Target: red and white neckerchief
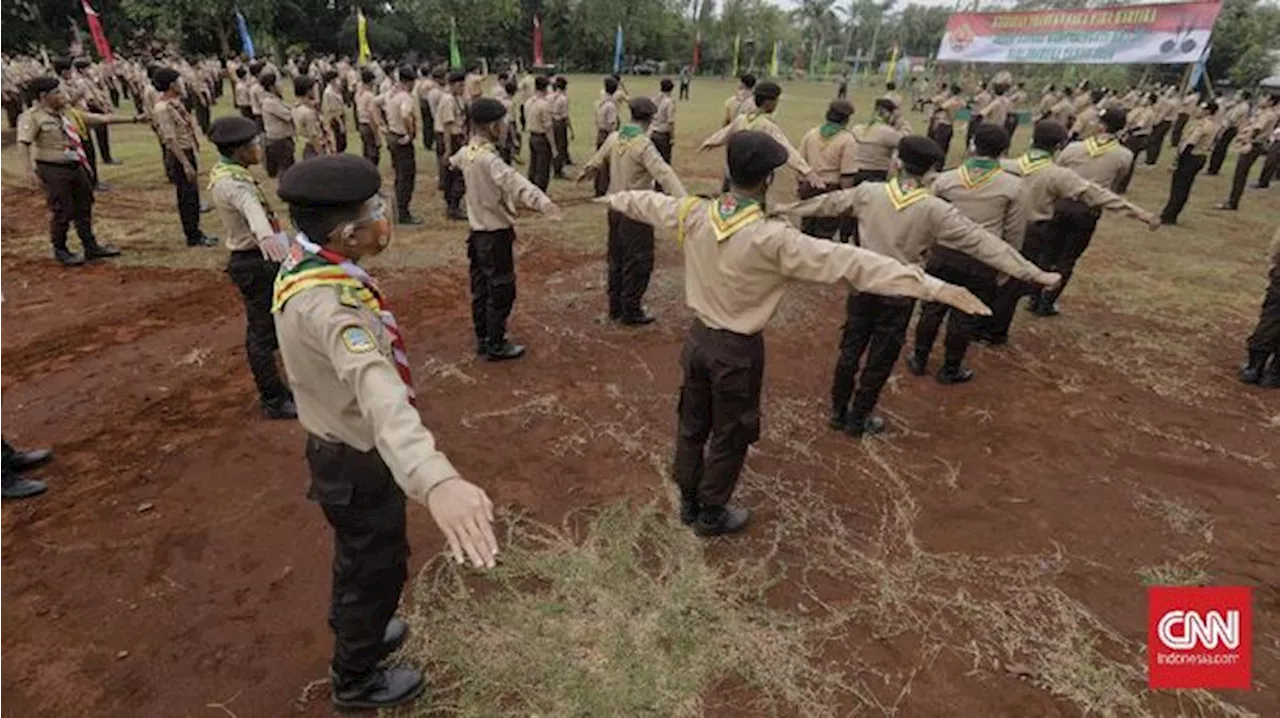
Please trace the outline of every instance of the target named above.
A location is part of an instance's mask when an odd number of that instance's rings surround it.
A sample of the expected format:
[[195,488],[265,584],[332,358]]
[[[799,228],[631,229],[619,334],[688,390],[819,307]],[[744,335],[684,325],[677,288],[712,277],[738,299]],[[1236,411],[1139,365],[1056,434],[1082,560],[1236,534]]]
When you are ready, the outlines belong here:
[[92,169],[77,126],[75,122],[66,112],[60,115],[63,131],[66,136],[68,149],[75,153],[77,161],[84,169],[92,174]]
[[344,256],[313,243],[304,234],[299,233],[294,240],[306,252],[314,255],[338,267],[349,276],[359,282],[367,292],[364,300],[367,307],[376,312],[383,327],[391,339],[394,361],[397,371],[405,385],[410,403],[416,407],[416,395],[413,385],[407,351],[397,322],[383,294],[367,271]]

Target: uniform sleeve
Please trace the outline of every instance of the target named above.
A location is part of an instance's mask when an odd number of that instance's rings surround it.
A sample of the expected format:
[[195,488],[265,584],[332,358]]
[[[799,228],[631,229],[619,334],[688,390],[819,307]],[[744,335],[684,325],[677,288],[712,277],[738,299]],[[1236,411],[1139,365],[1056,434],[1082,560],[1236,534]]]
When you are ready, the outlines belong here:
[[1059,196],[1074,198],[1094,208],[1126,213],[1135,218],[1143,220],[1150,216],[1146,211],[1107,189],[1087,180],[1070,170],[1056,173],[1060,191]]
[[611,100],[607,100],[604,112],[607,127],[611,129],[617,129],[618,125],[618,110],[616,105]]
[[774,214],[782,214],[800,217],[834,217],[854,212],[855,199],[859,188],[851,188],[826,193],[800,202],[779,205],[774,210]]
[[646,141],[646,145],[640,157],[641,162],[650,175],[654,177],[668,193],[677,198],[684,197],[687,193],[679,178],[671,167],[662,157],[655,146],[650,142]]
[[1018,191],[1006,205],[1003,220],[1003,238],[1008,245],[1020,252],[1024,243],[1028,212],[1024,192]]
[[233,191],[228,194],[229,201],[246,220],[256,239],[260,242],[273,236],[275,232],[257,195],[253,188],[246,184],[238,183]]
[[783,132],[773,122],[766,122],[761,125],[767,133],[787,150],[788,156],[787,165],[802,176],[812,173],[812,169],[802,156],[791,144]]
[[292,122],[292,114],[287,106],[281,101],[266,103],[263,104],[263,111],[268,114],[283,122]]
[[678,230],[680,198],[648,190],[635,190],[615,193],[607,196],[607,204],[613,209],[635,220],[672,232]]
[[[391,470],[396,481],[410,498],[425,505],[429,491],[443,481],[458,478],[459,474],[444,454],[436,448],[433,435],[425,428],[417,411],[409,402],[406,388],[392,361],[374,347],[366,349],[374,332],[364,315],[339,304],[335,298],[332,305],[322,305],[314,319],[321,332],[320,340],[339,378],[355,395],[362,415],[372,427],[378,452]],[[365,343],[353,347],[348,337],[351,330],[364,333]]]
[[445,127],[447,134],[449,126],[457,124],[456,109],[456,103],[446,101],[438,106],[441,119],[440,122],[442,127]]
[[1019,251],[1001,239],[965,217],[951,205],[939,202],[930,207],[931,230],[938,244],[968,255],[1008,275],[1030,282],[1044,274],[1035,264],[1023,257]]
[[34,120],[30,112],[26,112],[20,117],[17,130],[17,141],[22,144],[29,145],[34,144],[38,136],[40,128],[39,123]]
[[843,144],[839,161],[839,171],[842,176],[850,176],[854,174],[858,171],[856,156],[857,141],[850,134],[850,139]]
[[616,143],[617,135],[615,133],[609,135],[589,161],[583,166],[582,171],[586,171],[592,169],[600,170],[609,156]]
[[908,266],[889,257],[858,247],[813,238],[775,222],[778,228],[757,246],[775,262],[783,275],[790,278],[823,283],[833,283],[844,280],[858,291],[888,296],[902,296],[934,300],[946,283],[926,274],[921,268]]
[[729,137],[738,130],[739,120],[735,117],[730,122],[707,138],[702,142],[702,147],[712,148],[721,146],[727,143]]
[[491,171],[496,182],[502,189],[505,195],[518,204],[544,213],[554,203],[544,192],[513,168],[497,158],[490,161]]
[[1280,267],[1280,227],[1278,227],[1271,240],[1268,250],[1269,259],[1272,267]]
[[162,141],[167,144],[177,144],[177,131],[173,112],[166,106],[163,110],[157,109],[154,113],[155,124]]

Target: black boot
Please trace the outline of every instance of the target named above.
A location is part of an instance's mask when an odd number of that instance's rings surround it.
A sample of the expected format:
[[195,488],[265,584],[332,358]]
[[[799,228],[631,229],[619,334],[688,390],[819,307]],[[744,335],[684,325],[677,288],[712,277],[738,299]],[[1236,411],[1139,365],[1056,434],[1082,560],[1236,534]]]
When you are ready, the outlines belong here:
[[382,648],[387,655],[393,653],[401,647],[407,639],[409,635],[409,626],[403,619],[393,616],[388,623],[384,631],[383,644]]
[[641,326],[650,324],[656,321],[655,318],[641,310],[637,313],[628,313],[621,316],[620,323],[627,326]]
[[102,245],[95,241],[84,244],[84,256],[86,260],[90,260],[104,258],[111,258],[121,256],[122,252],[110,244]]
[[876,416],[871,416],[867,418],[860,418],[852,417],[848,420],[844,429],[845,433],[854,438],[860,438],[877,434],[882,432],[885,427],[885,423],[882,417]]
[[1269,368],[1263,373],[1258,385],[1267,388],[1280,388],[1280,355],[1277,356],[1271,360]]
[[843,431],[846,425],[848,412],[846,406],[837,406],[832,408],[829,420],[829,426],[833,429],[839,431]]
[[65,267],[82,266],[85,260],[81,255],[73,253],[64,246],[54,248],[54,259]]
[[964,383],[972,380],[974,376],[974,372],[961,364],[945,364],[939,371],[936,376],[937,383],[946,385]]
[[291,396],[285,396],[277,399],[261,400],[261,406],[264,417],[270,420],[291,420],[297,418],[297,409],[294,401]]
[[509,341],[503,340],[498,342],[489,342],[486,348],[485,357],[488,361],[498,361],[511,360],[519,358],[525,353],[525,348],[523,345],[515,344]]
[[913,375],[920,376],[924,376],[927,370],[928,356],[929,352],[916,348],[905,362],[908,369]]
[[695,533],[705,537],[732,534],[743,530],[749,521],[750,513],[746,508],[732,504],[728,504],[724,506],[706,507],[702,508],[692,526]]
[[19,478],[15,472],[5,469],[0,486],[0,496],[4,499],[18,499],[32,497],[44,493],[47,489],[47,485],[40,480],[27,478]]
[[378,669],[361,679],[341,681],[331,669],[330,673],[333,693],[332,698],[333,705],[339,710],[362,710],[389,707],[405,703],[418,696],[423,690],[425,685],[421,673],[411,668],[397,667]]
[[1264,370],[1268,359],[1268,353],[1264,351],[1250,350],[1248,356],[1247,362],[1241,366],[1239,376],[1241,382],[1249,384],[1259,384],[1262,379]]
[[681,494],[680,521],[686,525],[693,525],[700,515],[701,509],[700,503],[697,497],[696,491],[687,491],[682,489]]

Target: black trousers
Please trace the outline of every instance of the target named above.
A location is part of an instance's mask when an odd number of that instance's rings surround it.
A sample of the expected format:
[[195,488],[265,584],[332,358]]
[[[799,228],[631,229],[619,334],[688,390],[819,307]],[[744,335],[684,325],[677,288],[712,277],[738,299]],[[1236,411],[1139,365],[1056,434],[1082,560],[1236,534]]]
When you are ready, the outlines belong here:
[[265,143],[264,150],[266,170],[269,177],[274,178],[282,174],[295,163],[296,150],[294,137],[270,140]]
[[[242,116],[249,119],[254,119],[257,117],[253,114],[251,106],[238,106],[238,110],[241,115]],[[139,105],[139,114],[141,114],[141,108]]]
[[92,210],[94,201],[93,184],[88,171],[79,164],[63,164],[36,162],[36,172],[43,186],[50,215],[50,237],[52,246],[56,249],[66,249],[69,228],[74,222],[82,247],[87,248],[97,245],[92,226]]
[[1094,210],[1084,203],[1070,199],[1061,199],[1055,205],[1055,214],[1051,222],[1051,235],[1042,245],[1041,258],[1035,263],[1048,271],[1059,273],[1062,278],[1057,287],[1042,294],[1043,301],[1051,305],[1060,297],[1073,274],[1075,265],[1087,249],[1096,231],[1101,215],[1100,210]]
[[329,126],[335,141],[335,149],[337,153],[344,153],[348,145],[347,136],[343,121],[335,119],[330,121]]
[[649,284],[654,264],[654,230],[652,226],[632,219],[611,209],[608,214],[608,243],[607,256],[608,262],[607,287],[610,317],[623,319],[643,315],[642,301]]
[[[945,158],[948,154],[953,135],[953,125],[949,123],[935,123],[929,130],[928,136],[936,142],[943,151],[945,166]],[[938,170],[944,169],[940,166]]]
[[1206,174],[1212,176],[1218,175],[1225,160],[1230,145],[1238,133],[1238,127],[1228,127],[1219,135],[1214,144],[1210,157]]
[[3,101],[3,107],[6,115],[7,125],[11,129],[16,129],[19,117],[24,108],[22,103],[18,98],[5,97]]
[[1123,142],[1124,146],[1132,152],[1133,156],[1128,170],[1120,182],[1116,192],[1122,194],[1126,193],[1136,169],[1138,158],[1141,153],[1147,146],[1149,139],[1147,135],[1130,135],[1125,138]]
[[407,563],[410,552],[406,532],[405,496],[376,450],[362,452],[344,444],[327,441],[310,434],[305,450],[311,476],[308,498],[318,503],[333,530],[334,546],[329,624],[335,635],[335,648],[331,666],[336,676],[335,689],[351,685],[372,673],[387,653],[382,640],[386,626],[395,613],[407,575]]
[[1226,205],[1237,210],[1248,180],[1248,176],[1255,162],[1266,154],[1265,146],[1259,143],[1254,143],[1247,152],[1238,156],[1237,163],[1233,177],[1232,188]]
[[97,149],[103,162],[108,164],[114,161],[111,153],[109,126],[104,124],[93,126],[93,132]]
[[1004,127],[1011,141],[1018,127],[1019,123],[1018,114],[1014,111],[1010,111],[1004,123]]
[[[599,167],[593,181],[594,195],[598,197],[604,196],[608,191],[611,179],[611,172],[607,158]],[[612,131],[598,128],[596,139],[596,148],[597,150],[603,145]]]
[[491,231],[472,230],[467,241],[470,277],[472,317],[477,342],[500,346],[506,337],[506,324],[516,298],[516,277],[514,267],[513,244],[516,236],[513,228]]
[[[940,302],[923,302],[916,328],[914,350],[917,355],[928,357],[935,342],[943,321],[947,320],[947,328],[944,344],[944,365],[948,367],[960,367],[974,335],[980,326],[981,317],[964,313]],[[934,248],[934,256],[926,265],[926,271],[937,278],[966,288],[986,304],[990,305],[996,294],[996,272],[967,256],[952,262],[951,255],[943,252],[943,248]]]
[[1280,142],[1272,142],[1266,154],[1266,159],[1258,180],[1258,186],[1261,188],[1268,188],[1272,180],[1280,168]]
[[447,144],[446,139],[443,133],[436,133],[435,137],[433,150],[437,161],[437,188],[443,192],[446,186],[446,178],[448,158],[447,155]]
[[[653,143],[662,158],[669,164],[672,162],[673,152],[673,145],[670,133],[666,132],[653,132],[650,137]],[[665,192],[665,188],[662,187],[660,183],[655,181],[654,186],[655,190]]]
[[545,134],[531,133],[529,139],[530,153],[529,178],[531,182],[545,192],[549,184],[553,159],[551,144]]
[[[1256,352],[1280,355],[1280,267],[1272,267],[1270,274],[1270,282],[1264,298],[1257,326],[1248,339],[1247,346],[1250,352]],[[1272,372],[1280,373],[1280,366],[1274,365],[1279,359],[1274,359]]]
[[[864,182],[883,182],[887,180],[888,170],[860,170],[852,176],[852,186],[856,187]],[[842,217],[841,222],[841,231],[844,242],[860,245],[857,220],[851,217]]]
[[[985,338],[1002,342],[1007,340],[1018,302],[1024,296],[1040,293],[1040,287],[1010,277],[1005,283],[997,287],[993,300],[989,305],[992,311],[992,315],[982,320],[979,332]],[[1054,241],[1056,229],[1053,219],[1028,223],[1022,250],[1023,256],[1034,263],[1043,270],[1047,270],[1047,246]]]
[[[809,236],[827,239],[834,239],[841,230],[844,218],[838,217],[806,217],[801,220],[801,232]],[[798,188],[799,199],[804,200],[825,194],[838,189],[838,185],[832,186],[814,187],[801,179]]]
[[[199,175],[191,179],[186,178],[182,164],[170,151],[165,152],[165,162],[168,178],[174,184],[178,211],[180,216],[184,235],[188,243],[194,243],[203,237],[200,225]],[[194,150],[184,150],[190,165],[198,171],[198,161]]]
[[404,218],[410,216],[410,209],[416,178],[416,164],[415,149],[412,143],[393,142],[388,146],[395,178],[394,183],[398,218]]
[[91,134],[82,138],[84,148],[89,164],[90,176],[93,182],[94,188],[98,189],[101,180],[98,169],[97,158],[97,151],[95,143]]
[[420,101],[420,114],[422,126],[422,137],[424,148],[428,151],[434,151],[437,139],[434,130],[434,119],[429,104],[425,101]]
[[553,121],[552,129],[554,136],[557,150],[553,160],[553,166],[554,174],[558,177],[562,176],[563,169],[572,163],[569,153],[568,124],[564,121]]
[[1164,144],[1164,140],[1170,129],[1171,125],[1171,121],[1165,120],[1154,125],[1152,131],[1148,137],[1148,143],[1146,147],[1146,165],[1152,165],[1157,164]]
[[[847,410],[850,424],[863,421],[870,416],[900,354],[915,305],[915,299],[900,297],[888,297],[851,291],[846,302],[846,319],[840,342],[840,354],[835,367],[832,389],[832,405],[838,412]],[[864,363],[861,375],[857,376],[860,363]]]
[[1187,201],[1196,176],[1207,162],[1205,155],[1185,154],[1179,157],[1177,165],[1172,176],[1170,194],[1166,204],[1160,215],[1164,222],[1170,224],[1176,223],[1178,217]]
[[[462,201],[465,194],[465,185],[463,173],[460,169],[452,167],[447,161],[444,169],[445,177],[444,196],[447,208],[451,215],[462,213]],[[452,146],[460,148],[466,145],[466,136],[456,135],[452,139]]]
[[376,166],[380,164],[380,156],[381,156],[379,139],[373,127],[368,123],[359,123],[358,130],[362,144],[362,156]]
[[759,439],[760,431],[760,404],[765,356],[763,334],[744,335],[710,328],[696,318],[685,339],[681,355],[682,381],[678,406],[678,428],[672,476],[684,496],[698,501],[704,509],[726,506],[733,494],[750,445]]
[[268,404],[289,397],[289,390],[281,379],[275,356],[278,346],[273,316],[271,312],[274,282],[280,265],[265,258],[258,249],[232,251],[225,271],[239,290],[245,306],[246,320],[245,348],[248,361],[262,404]]
[[1178,113],[1172,126],[1170,147],[1177,149],[1180,145],[1184,130],[1190,116],[1188,113]]
[[202,102],[198,102],[195,106],[194,111],[198,125],[204,135],[208,136],[211,125],[211,114],[210,107],[206,104]]
[[678,100],[690,100],[690,83],[680,83],[679,88]]

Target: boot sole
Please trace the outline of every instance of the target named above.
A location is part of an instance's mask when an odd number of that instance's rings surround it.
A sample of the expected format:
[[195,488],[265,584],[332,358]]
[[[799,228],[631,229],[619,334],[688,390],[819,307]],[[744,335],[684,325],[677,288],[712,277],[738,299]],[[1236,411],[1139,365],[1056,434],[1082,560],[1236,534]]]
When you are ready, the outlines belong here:
[[333,708],[339,712],[355,712],[394,707],[405,704],[418,698],[426,689],[425,679],[411,692],[392,701],[379,702],[369,701],[351,701],[341,702],[336,699],[332,701]]

